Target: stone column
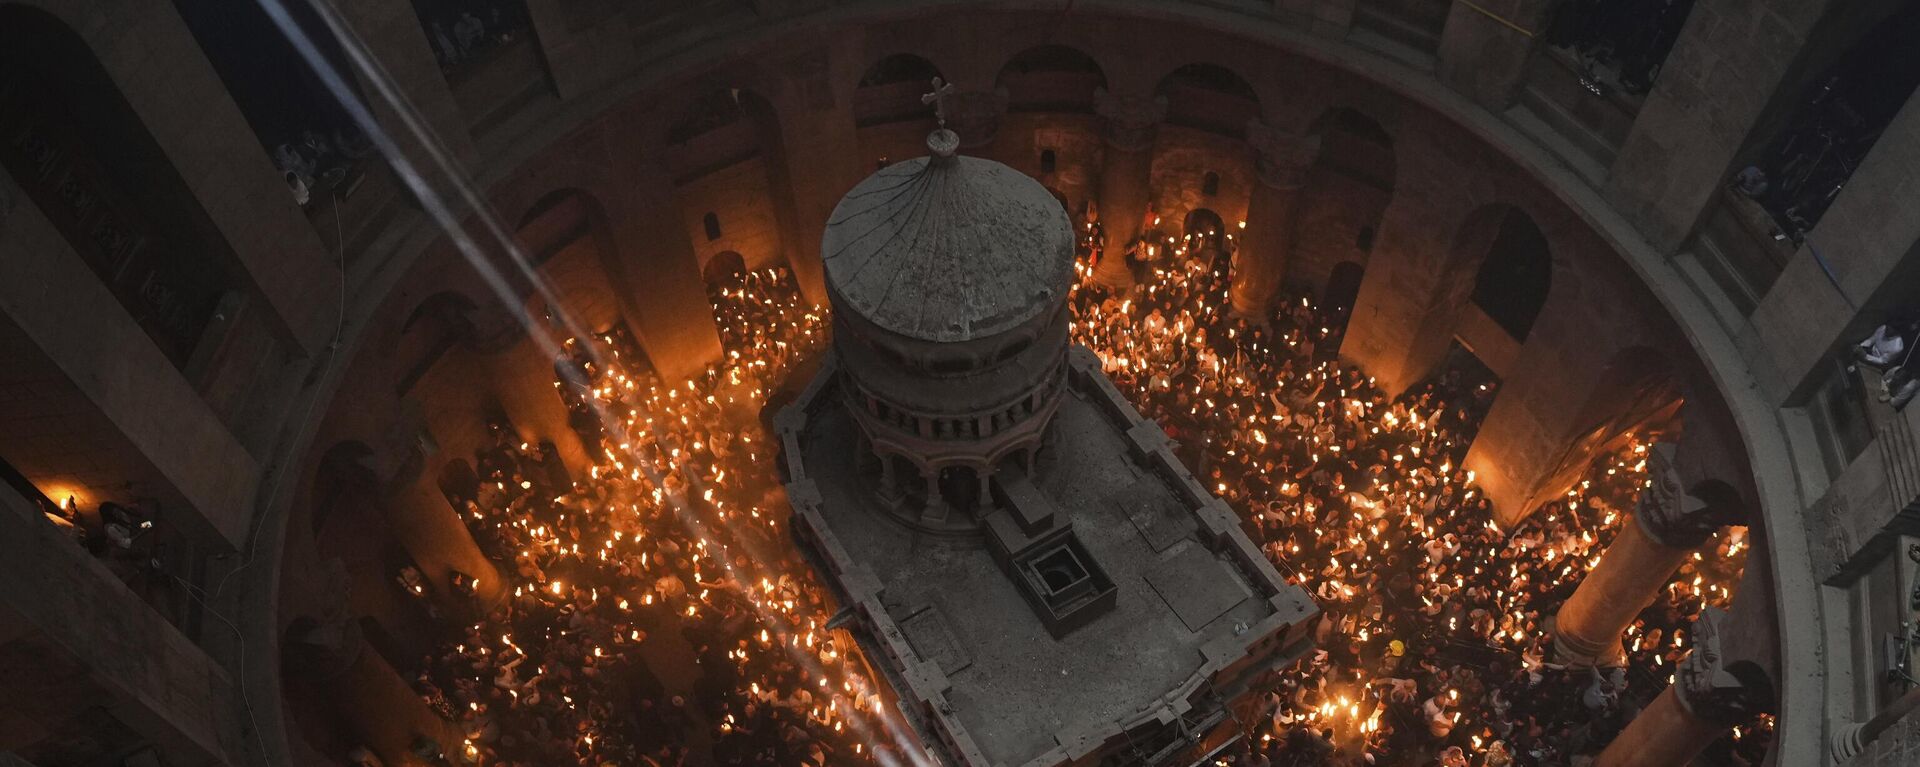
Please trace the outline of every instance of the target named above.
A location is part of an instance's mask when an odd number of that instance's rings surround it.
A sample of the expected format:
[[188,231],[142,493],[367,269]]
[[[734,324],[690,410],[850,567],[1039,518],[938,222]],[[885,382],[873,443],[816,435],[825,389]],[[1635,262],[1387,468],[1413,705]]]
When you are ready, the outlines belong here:
[[671,175],[657,157],[615,142],[613,163],[629,179],[624,199],[608,203],[617,254],[609,268],[616,283],[631,286],[633,294],[623,297],[631,311],[626,319],[660,376],[668,382],[680,382],[702,372],[709,363],[720,360],[723,353],[694,245],[687,232]]
[[881,471],[880,488],[883,495],[894,492],[896,487],[897,479],[893,460],[890,455],[882,453],[876,453],[881,462]]
[[388,661],[366,645],[359,622],[337,605],[319,615],[297,619],[282,644],[282,652],[292,673],[289,686],[320,699],[352,737],[392,764],[410,764],[409,751],[420,737],[434,741],[448,756],[457,756],[464,742],[458,728],[435,713]]
[[782,232],[783,249],[804,297],[816,303],[826,304],[824,270],[820,249],[826,225],[842,196],[871,170],[862,166],[852,107],[852,86],[859,75],[844,76],[830,48],[824,47],[786,59],[780,67],[785,79],[769,98],[777,113],[784,186],[795,218],[792,230]]
[[1099,218],[1105,242],[1101,261],[1096,266],[1094,277],[1099,283],[1115,288],[1125,288],[1133,282],[1124,257],[1126,249],[1140,236],[1150,200],[1152,152],[1158,125],[1166,116],[1168,105],[1166,97],[1117,96],[1101,88],[1095,95],[1095,111],[1106,120],[1103,135],[1105,142],[1104,164],[1099,183]]
[[535,335],[561,335],[548,332],[545,318],[534,317],[534,330],[505,352],[486,357],[483,362],[490,372],[491,390],[522,441],[536,445],[542,441],[551,441],[571,476],[585,477],[593,464],[593,447],[585,444],[571,426],[569,410],[556,385],[555,360]]
[[1751,717],[1766,702],[1758,699],[1761,693],[1726,670],[1719,634],[1727,613],[1709,607],[1693,625],[1694,651],[1678,665],[1674,683],[1649,705],[1604,750],[1595,762],[1595,767],[1665,767],[1688,764],[1725,731]]
[[[1920,708],[1920,688],[1913,688],[1866,722],[1851,722],[1835,727],[1830,740],[1830,753],[1835,763],[1844,764],[1868,749],[1884,734]],[[1875,754],[1867,758],[1881,758],[1880,764],[1911,763],[1898,761],[1884,754]],[[1919,722],[1914,722],[1907,725],[1912,730]]]
[[926,489],[926,498],[922,519],[933,522],[939,522],[945,520],[948,511],[946,503],[941,494],[940,481],[941,468],[928,466],[923,468],[923,478]]
[[1260,318],[1279,290],[1292,245],[1301,192],[1307,177],[1307,172],[1319,155],[1321,140],[1319,136],[1304,136],[1279,129],[1255,118],[1247,125],[1247,140],[1257,154],[1257,183],[1252,191],[1244,232],[1233,260],[1230,296],[1233,311],[1241,317]]
[[1652,602],[1692,551],[1705,542],[1723,525],[1734,519],[1737,511],[1691,496],[1673,462],[1675,447],[1658,443],[1649,452],[1647,460],[1652,484],[1638,498],[1634,517],[1602,555],[1599,563],[1583,578],[1572,597],[1558,610],[1554,629],[1555,655],[1559,661],[1580,665],[1617,665],[1622,660],[1621,633]]
[[505,596],[505,582],[494,563],[483,554],[465,522],[438,487],[439,464],[431,462],[421,476],[397,489],[395,496],[388,500],[391,510],[391,523],[395,537],[407,551],[424,576],[432,583],[436,600],[463,617],[474,607],[452,593],[451,572],[457,570],[477,579],[476,597],[482,611]]

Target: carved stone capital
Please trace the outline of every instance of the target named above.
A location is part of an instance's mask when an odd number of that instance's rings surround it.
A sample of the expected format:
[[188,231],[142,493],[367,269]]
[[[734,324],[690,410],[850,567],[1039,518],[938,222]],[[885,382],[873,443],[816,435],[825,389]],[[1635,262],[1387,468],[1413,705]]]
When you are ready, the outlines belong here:
[[1094,97],[1095,112],[1106,120],[1105,139],[1110,146],[1123,151],[1142,151],[1150,148],[1155,138],[1158,124],[1167,117],[1168,99],[1163,94],[1151,97],[1115,95],[1102,88],[1096,90]]
[[1673,691],[1682,707],[1699,718],[1729,727],[1747,721],[1767,705],[1766,692],[1744,681],[1729,670],[1730,662],[1724,657],[1722,644],[1728,613],[1718,608],[1706,608],[1693,623],[1691,635],[1694,650],[1677,665]]
[[991,142],[1008,107],[1009,93],[1003,86],[990,91],[971,91],[954,93],[944,99],[946,113],[946,127],[958,134],[961,148],[971,148],[985,145]]
[[1699,497],[1688,490],[1689,483],[1675,464],[1676,446],[1658,442],[1650,448],[1646,459],[1650,484],[1637,499],[1635,517],[1642,530],[1657,542],[1674,548],[1691,549],[1700,546],[1723,526],[1739,522],[1741,518],[1740,510],[1731,506],[1727,499],[1710,499]]
[[1318,158],[1321,150],[1321,137],[1317,135],[1303,135],[1272,126],[1257,118],[1249,119],[1246,131],[1247,141],[1257,154],[1256,168],[1259,179],[1263,184],[1276,189],[1298,189],[1305,185],[1308,171]]

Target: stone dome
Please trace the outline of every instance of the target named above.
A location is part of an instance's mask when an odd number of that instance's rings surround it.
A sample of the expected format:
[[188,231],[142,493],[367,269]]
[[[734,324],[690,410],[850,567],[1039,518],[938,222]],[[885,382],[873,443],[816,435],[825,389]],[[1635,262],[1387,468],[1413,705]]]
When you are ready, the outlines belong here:
[[827,281],[838,310],[855,312],[887,331],[929,342],[958,342],[991,336],[1011,329],[1060,304],[1072,282],[1073,228],[1060,202],[1038,181],[996,161],[962,156],[918,158],[884,167],[861,182],[839,202],[825,231],[822,250]]

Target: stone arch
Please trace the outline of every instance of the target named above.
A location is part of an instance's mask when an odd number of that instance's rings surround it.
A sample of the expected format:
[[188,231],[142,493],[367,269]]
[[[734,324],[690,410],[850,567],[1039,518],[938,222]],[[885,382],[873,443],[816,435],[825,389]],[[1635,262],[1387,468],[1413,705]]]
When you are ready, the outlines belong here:
[[1197,258],[1204,257],[1209,259],[1217,273],[1224,276],[1230,273],[1231,261],[1231,249],[1225,246],[1225,237],[1229,231],[1223,218],[1216,212],[1208,208],[1196,207],[1188,212],[1183,223],[1183,235],[1191,256]]
[[1183,223],[1183,234],[1188,237],[1213,237],[1225,234],[1227,229],[1223,218],[1211,209],[1196,207],[1188,212]]
[[667,140],[668,144],[684,144],[709,133],[743,122],[746,117],[735,95],[737,91],[729,88],[711,88],[690,102],[680,116],[668,127]]
[[1352,108],[1339,107],[1324,111],[1309,127],[1308,134],[1319,138],[1321,149],[1308,172],[1299,211],[1292,254],[1287,263],[1287,280],[1301,285],[1326,286],[1336,265],[1350,261],[1364,266],[1369,258],[1374,240],[1393,195],[1397,166],[1392,137],[1376,120]]
[[714,250],[704,252],[708,258],[729,250],[739,253],[755,268],[783,262],[793,267],[802,259],[795,233],[803,231],[786,146],[785,128],[779,110],[769,98],[754,90],[739,90],[736,97],[754,130],[763,167],[756,176],[766,184],[763,203],[742,206],[743,215],[735,212],[732,235],[713,242]]
[[1688,488],[1688,494],[1705,502],[1712,508],[1736,510],[1741,514],[1741,519],[1745,519],[1745,512],[1752,507],[1746,500],[1744,495],[1731,483],[1717,478],[1710,478],[1701,481]]
[[1071,204],[1067,195],[1061,190],[1051,186],[1047,186],[1046,191],[1057,200],[1064,210],[1068,211],[1069,219],[1075,219]]
[[1206,63],[1194,63],[1175,69],[1162,79],[1156,89],[1156,94],[1168,98],[1167,123],[1187,127],[1239,139],[1244,138],[1248,122],[1261,116],[1261,106],[1255,89],[1239,74],[1223,66]]
[[742,103],[741,90],[736,88],[714,88],[695,98],[668,130],[666,162],[677,184],[682,184],[754,157],[761,152],[760,138]]
[[1322,136],[1322,148],[1316,162],[1344,171],[1389,191],[1393,188],[1397,169],[1393,137],[1379,121],[1358,110],[1348,107],[1335,107],[1324,112],[1309,126],[1308,134]]
[[1008,110],[1012,112],[1062,112],[1093,113],[1096,91],[1107,87],[1107,78],[1101,67],[1092,57],[1076,48],[1057,44],[1044,44],[1016,53],[1000,70],[995,81],[996,87],[1004,88],[1008,95]]
[[729,284],[738,279],[747,272],[745,260],[737,251],[724,251],[708,259],[702,271],[703,277],[710,289],[714,289],[724,284]]
[[76,30],[47,11],[16,4],[0,4],[0,135],[0,163],[161,352],[182,371],[203,346],[218,346],[223,337],[213,319],[224,303],[238,300],[246,282],[237,258],[175,166],[100,59]]
[[898,53],[882,58],[866,69],[856,86],[853,98],[853,110],[856,127],[867,127],[898,122],[932,122],[932,109],[921,101],[921,96],[929,90],[932,78],[942,76],[940,70],[930,61],[914,54]]
[[422,300],[410,311],[402,325],[392,357],[397,364],[394,388],[396,396],[405,396],[435,364],[454,348],[473,344],[478,330],[474,317],[478,310],[477,304],[461,292],[449,290],[433,294]]
[[[552,191],[539,198],[522,216],[515,234],[525,253],[565,312],[588,333],[605,333],[620,324],[625,313],[618,254],[603,207],[593,195],[577,187]],[[558,326],[558,318],[546,304],[546,299],[528,286],[523,292],[533,318]]]
[[1474,212],[1455,241],[1456,247],[1474,247],[1486,234],[1484,249],[1463,254],[1476,263],[1470,296],[1471,302],[1517,342],[1524,343],[1547,300],[1553,273],[1553,258],[1547,237],[1529,215],[1514,206],[1497,206]]

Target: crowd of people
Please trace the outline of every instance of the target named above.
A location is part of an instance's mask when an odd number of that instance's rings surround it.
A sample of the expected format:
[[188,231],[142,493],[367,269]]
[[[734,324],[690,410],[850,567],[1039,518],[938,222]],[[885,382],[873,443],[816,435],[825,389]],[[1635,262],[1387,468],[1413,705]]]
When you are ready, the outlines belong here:
[[315,192],[327,193],[335,191],[348,181],[356,165],[372,156],[374,150],[371,140],[355,127],[336,128],[326,135],[314,128],[303,129],[297,138],[276,144],[271,158],[298,205],[305,207],[311,203]]
[[[1162,237],[1142,246],[1140,285],[1116,293],[1083,278],[1072,297],[1074,339],[1097,352],[1114,381],[1177,440],[1183,459],[1243,516],[1248,532],[1323,608],[1315,652],[1261,695],[1270,712],[1222,762],[1262,765],[1561,765],[1594,753],[1670,679],[1692,617],[1706,606],[1727,604],[1745,552],[1744,530],[1732,529],[1691,561],[1625,636],[1626,667],[1599,671],[1554,665],[1545,624],[1615,535],[1645,482],[1645,450],[1654,433],[1623,435],[1568,495],[1503,529],[1460,462],[1497,383],[1455,366],[1391,400],[1364,373],[1337,361],[1344,309],[1316,307],[1306,293],[1289,296],[1263,323],[1230,317],[1225,299],[1233,237],[1217,234],[1188,242]],[[617,334],[569,346],[555,374],[581,440],[600,454],[588,477],[570,476],[549,451],[520,443],[504,425],[476,460],[475,482],[450,494],[511,587],[511,597],[428,660],[418,682],[423,695],[465,731],[468,760],[482,764],[912,764],[916,747],[848,633],[827,627],[836,608],[792,543],[761,410],[791,371],[825,348],[825,310],[807,304],[783,269],[742,273],[712,291],[725,358],[695,380],[671,385],[649,375],[634,345]],[[1725,764],[1751,763],[1765,747],[1764,721],[1715,746]],[[1087,262],[1098,257],[1098,237],[1081,240]]]
[[896,749],[887,724],[874,715],[879,696],[847,634],[826,627],[833,608],[785,535],[777,479],[768,472],[774,449],[756,423],[768,382],[781,380],[793,361],[818,349],[825,333],[821,315],[803,302],[784,273],[761,271],[742,275],[713,294],[727,360],[696,380],[669,386],[650,375],[633,345],[618,334],[568,346],[571,355],[555,367],[576,431],[602,458],[586,477],[570,477],[550,452],[520,441],[503,425],[475,460],[475,482],[450,492],[481,546],[511,583],[511,597],[427,662],[417,684],[428,701],[464,730],[467,760],[486,765],[620,764],[826,765],[851,762]]
[[[1662,597],[1625,634],[1626,667],[1608,670],[1572,669],[1553,664],[1547,622],[1612,540],[1646,482],[1645,453],[1656,432],[1622,435],[1568,494],[1503,530],[1461,463],[1498,384],[1466,364],[1448,366],[1398,398],[1388,399],[1362,371],[1336,361],[1347,309],[1315,306],[1305,293],[1292,295],[1259,323],[1231,317],[1226,305],[1232,236],[1215,234],[1186,241],[1163,239],[1126,255],[1144,283],[1116,294],[1088,281],[1075,290],[1076,339],[1099,352],[1111,377],[1181,445],[1182,458],[1245,518],[1248,531],[1292,580],[1313,593],[1324,612],[1314,655],[1267,694],[1273,716],[1238,758],[1252,764],[1555,765],[1571,763],[1599,751],[1637,710],[1668,684],[1693,618],[1706,606],[1727,606],[1746,553],[1745,530],[1736,527],[1686,564]],[[1756,762],[1765,742],[1746,729],[1719,745],[1724,763]]]
[[429,37],[437,62],[444,73],[452,73],[483,56],[490,50],[526,33],[530,26],[530,20],[524,4],[515,0],[413,0],[415,11]]

